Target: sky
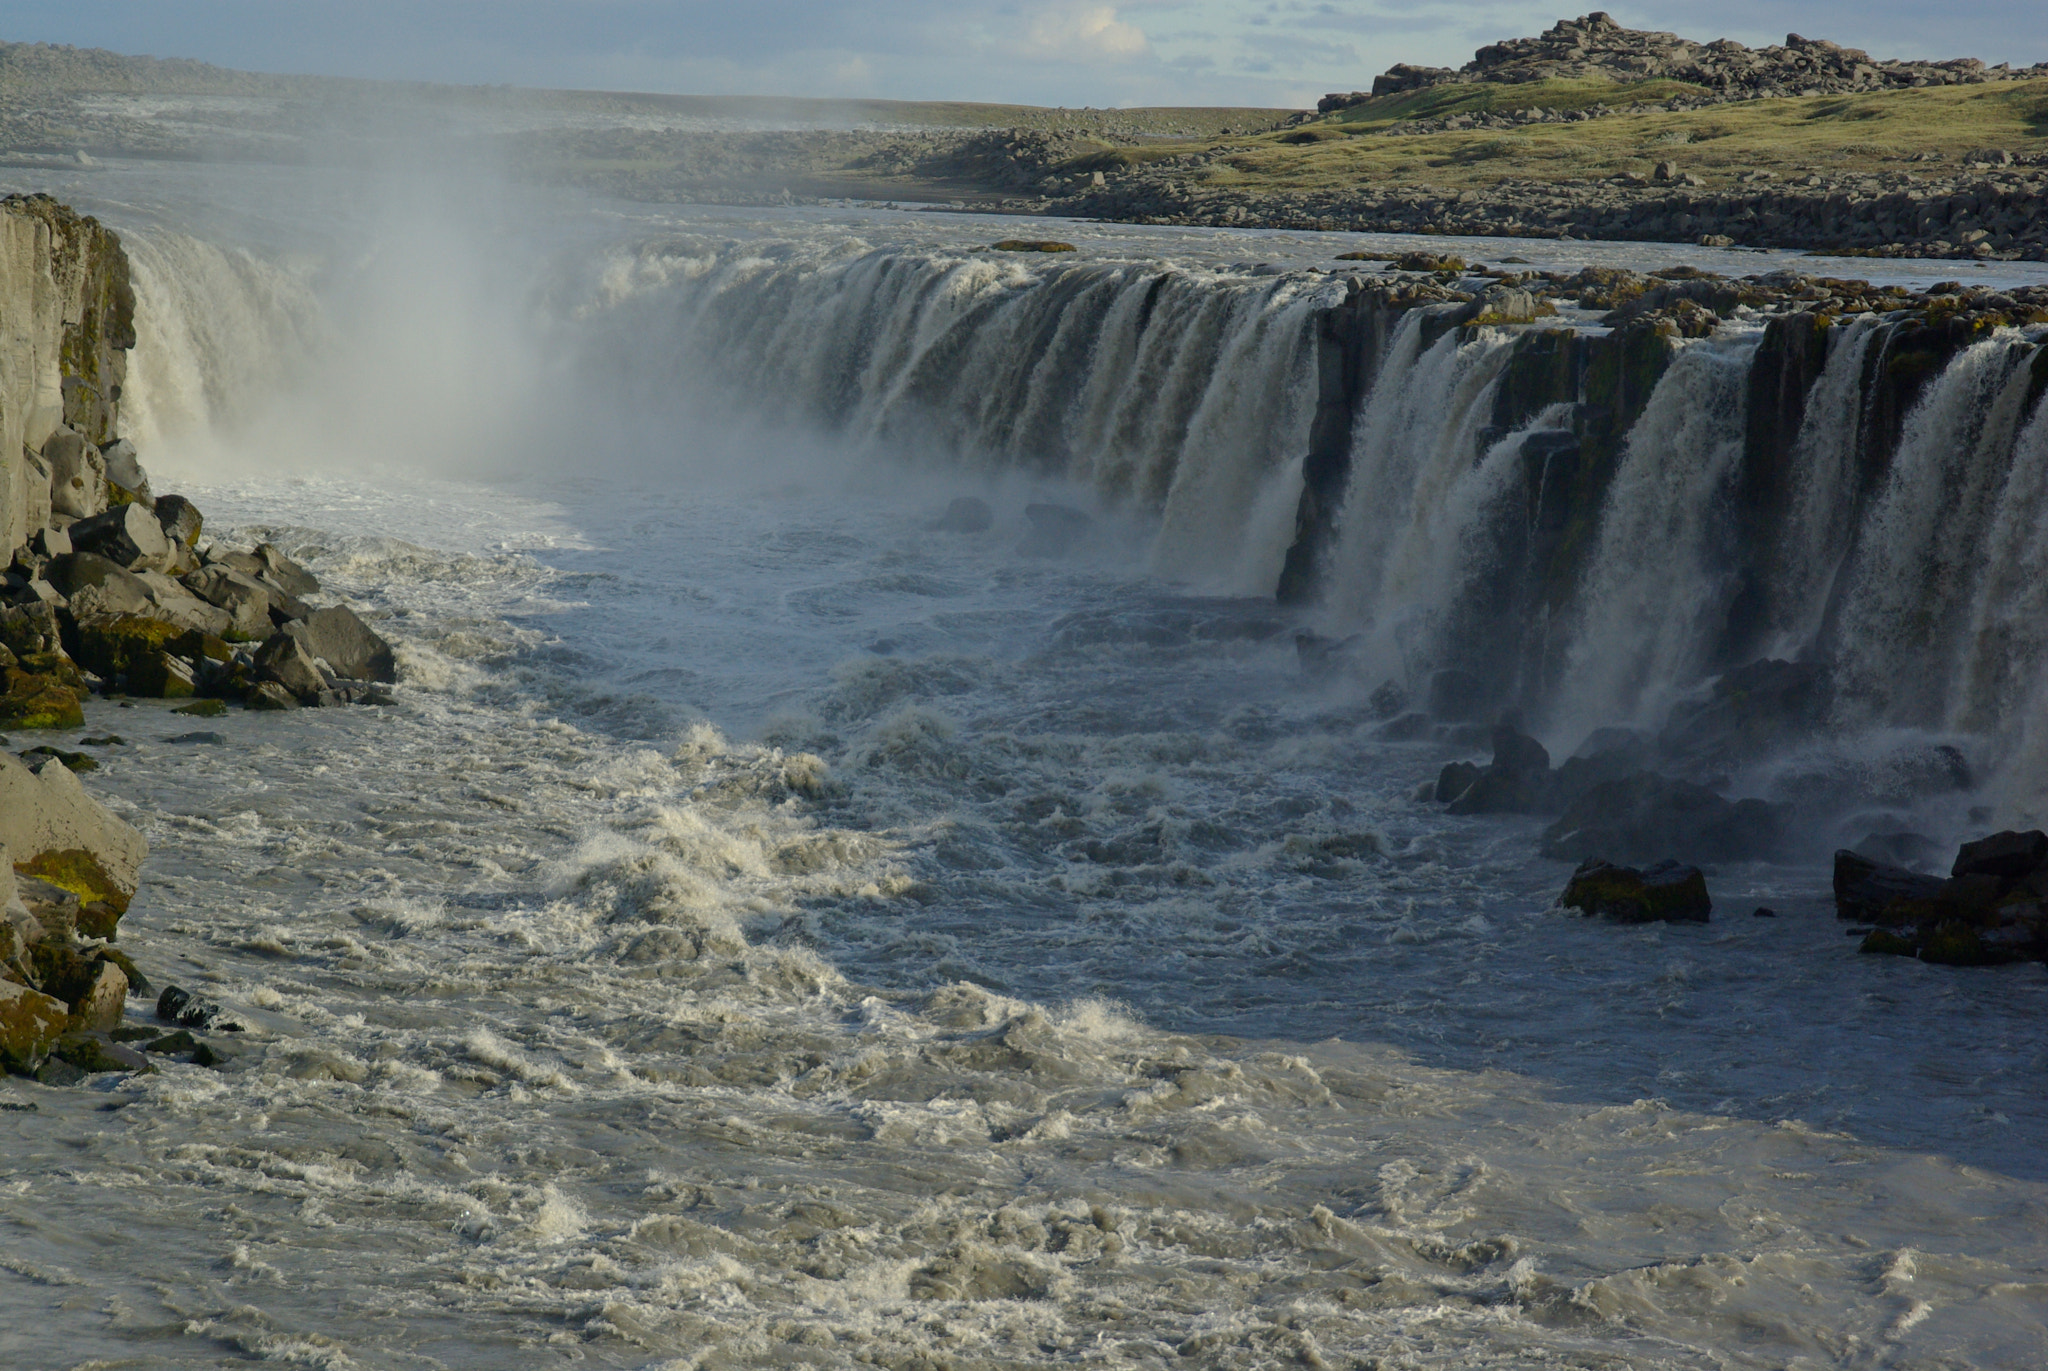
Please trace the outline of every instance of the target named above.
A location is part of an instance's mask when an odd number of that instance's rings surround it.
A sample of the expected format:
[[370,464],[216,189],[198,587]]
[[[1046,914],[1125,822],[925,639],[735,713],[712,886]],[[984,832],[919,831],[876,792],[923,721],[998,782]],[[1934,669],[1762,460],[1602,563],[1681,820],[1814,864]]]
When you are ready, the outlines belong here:
[[[1397,62],[1459,66],[1480,44],[1539,32],[1567,12],[1560,5],[1506,0],[1252,0],[655,0],[8,0],[0,9],[0,40],[52,42],[209,62],[252,70],[467,83],[699,93],[971,100],[1096,107],[1154,104],[1302,107],[1329,91],[1369,88],[1372,76]],[[1724,0],[1707,8],[1680,0],[1644,0],[1609,10],[1623,24],[1759,45],[1782,41],[1788,30],[1867,49],[1876,57],[1974,57],[2025,65],[2048,60],[2048,2],[2033,0]]]

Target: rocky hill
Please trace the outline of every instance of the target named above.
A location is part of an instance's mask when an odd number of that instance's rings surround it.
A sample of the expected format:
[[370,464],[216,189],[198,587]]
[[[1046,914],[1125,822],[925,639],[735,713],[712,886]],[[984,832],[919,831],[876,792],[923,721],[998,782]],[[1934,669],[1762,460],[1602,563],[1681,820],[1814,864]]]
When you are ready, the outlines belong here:
[[1731,100],[1876,91],[1988,82],[2048,75],[2048,64],[2019,70],[1970,58],[1942,60],[1875,60],[1865,51],[1789,33],[1784,44],[1753,49],[1728,38],[1699,43],[1668,32],[1626,29],[1602,11],[1561,21],[1538,37],[1510,39],[1478,49],[1472,61],[1457,69],[1397,64],[1375,80],[1371,92],[1332,93],[1318,103],[1324,113],[1360,104],[1373,97],[1460,83],[1520,84],[1551,80],[1601,78],[1619,83],[1673,81],[1701,87],[1708,99]]

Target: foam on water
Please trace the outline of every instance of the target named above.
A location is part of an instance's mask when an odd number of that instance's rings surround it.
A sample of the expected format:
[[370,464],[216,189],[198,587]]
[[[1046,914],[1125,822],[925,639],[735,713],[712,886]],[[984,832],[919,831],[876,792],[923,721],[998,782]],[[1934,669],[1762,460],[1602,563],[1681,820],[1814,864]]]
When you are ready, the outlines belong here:
[[[1164,340],[1236,339],[1235,366],[1297,380],[1302,281],[1143,264],[1027,272],[924,246],[896,257],[794,217],[772,242],[608,254],[544,325],[604,398],[646,417],[486,484],[358,463],[299,477],[224,475],[162,425],[159,471],[200,503],[216,536],[275,539],[393,637],[405,678],[398,707],[225,717],[226,746],[190,745],[160,705],[95,702],[87,731],[121,733],[94,785],[150,835],[153,858],[123,935],[151,974],[219,998],[248,1026],[229,1072],[183,1067],[72,1092],[4,1085],[9,1164],[0,1362],[174,1366],[260,1360],[333,1367],[952,1365],[2016,1366],[2043,1359],[2042,977],[2030,966],[1975,973],[1848,954],[1817,871],[1724,867],[1711,926],[1614,928],[1550,909],[1565,868],[1532,858],[1532,823],[1451,818],[1405,798],[1452,753],[1373,740],[1370,712],[1299,682],[1286,618],[1267,601],[1196,593],[1268,569],[1295,491],[1304,397],[1193,364],[1123,316],[1150,309]],[[1457,612],[1468,547],[1492,521],[1509,449],[1378,410],[1357,437],[1423,514],[1384,535],[1387,594],[1358,608],[1377,623],[1439,596],[1418,626]],[[1727,476],[1731,340],[1688,347],[1658,392],[1626,488],[1713,491]],[[695,326],[740,343],[723,359],[760,394],[833,405],[830,428],[677,423],[676,337]],[[1602,536],[1617,596],[1662,536],[1665,573],[1706,606],[1711,526],[1664,531],[1643,513]],[[1412,387],[1477,414],[1499,348],[1490,335],[1399,353]],[[1028,502],[1145,492],[1058,557],[1030,556]],[[994,506],[986,535],[936,532],[934,515],[965,491]],[[917,398],[960,377],[985,411]],[[157,296],[158,337],[206,337]],[[1214,464],[1235,443],[1250,474]]]

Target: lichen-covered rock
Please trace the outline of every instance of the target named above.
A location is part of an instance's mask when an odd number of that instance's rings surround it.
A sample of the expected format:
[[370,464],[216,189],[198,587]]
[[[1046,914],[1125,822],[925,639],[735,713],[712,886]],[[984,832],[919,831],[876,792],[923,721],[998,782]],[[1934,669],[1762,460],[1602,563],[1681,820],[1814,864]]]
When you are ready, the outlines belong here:
[[16,871],[32,875],[77,894],[85,903],[102,902],[118,915],[125,912],[137,886],[147,847],[142,835],[89,797],[74,774],[54,760],[32,769],[10,754],[0,753],[0,843],[5,845]]
[[1561,906],[1624,923],[1669,922],[1708,922],[1712,907],[1703,873],[1698,868],[1667,860],[1641,870],[1594,859],[1580,864],[1559,901]]
[[154,511],[163,532],[170,542],[189,548],[195,546],[203,530],[203,518],[197,507],[188,499],[180,495],[172,494],[157,499],[154,504]]
[[42,462],[49,472],[50,490],[48,504],[53,513],[77,519],[96,516],[105,510],[107,493],[104,467],[98,452],[81,433],[63,427],[50,436],[41,447]]
[[0,980],[0,1068],[22,1074],[31,1074],[42,1064],[68,1027],[69,1009],[61,1000],[12,982]]
[[31,670],[27,662],[11,658],[0,669],[0,727],[20,729],[73,728],[83,725],[82,691],[75,683],[76,671],[68,674],[54,670]]

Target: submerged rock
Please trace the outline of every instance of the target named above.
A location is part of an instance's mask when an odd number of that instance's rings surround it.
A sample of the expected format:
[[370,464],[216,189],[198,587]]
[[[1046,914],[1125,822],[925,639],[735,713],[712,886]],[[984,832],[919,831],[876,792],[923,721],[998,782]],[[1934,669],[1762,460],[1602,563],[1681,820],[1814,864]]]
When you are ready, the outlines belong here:
[[1709,921],[1712,906],[1702,871],[1668,859],[1642,870],[1590,858],[1578,867],[1559,900],[1560,906],[1625,923]]
[[985,500],[971,496],[960,496],[950,502],[945,513],[929,526],[936,531],[970,533],[984,532],[992,527],[994,520],[993,510]]
[[1023,556],[1051,557],[1065,555],[1093,528],[1094,520],[1084,512],[1066,506],[1047,503],[1033,503],[1026,506],[1026,514],[1032,528],[1018,549]]

